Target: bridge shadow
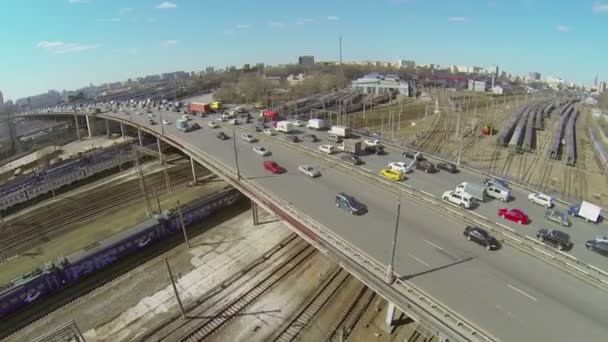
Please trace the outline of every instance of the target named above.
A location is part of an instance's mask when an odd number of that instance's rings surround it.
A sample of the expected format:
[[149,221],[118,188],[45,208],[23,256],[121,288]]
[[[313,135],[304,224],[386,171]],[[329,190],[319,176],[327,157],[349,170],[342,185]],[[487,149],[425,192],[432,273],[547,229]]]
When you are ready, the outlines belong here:
[[399,278],[401,280],[405,281],[410,280],[416,277],[420,276],[434,272],[464,263],[470,261],[474,259],[474,257],[469,257],[464,259],[447,264],[446,265],[434,268],[421,272],[409,275],[405,275]]

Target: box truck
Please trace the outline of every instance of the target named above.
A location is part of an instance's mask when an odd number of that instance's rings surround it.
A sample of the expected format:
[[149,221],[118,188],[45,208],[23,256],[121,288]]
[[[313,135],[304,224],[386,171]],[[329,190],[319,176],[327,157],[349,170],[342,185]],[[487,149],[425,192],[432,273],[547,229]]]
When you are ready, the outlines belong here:
[[335,125],[333,126],[332,126],[330,131],[329,134],[346,138],[350,136],[352,132],[351,128],[344,126]]
[[308,119],[307,127],[311,129],[320,130],[325,129],[329,127],[329,125],[326,120],[320,119],[310,119],[309,121]]
[[486,188],[482,185],[469,182],[463,182],[457,186],[455,190],[457,192],[469,194],[472,197],[479,201],[484,202],[486,197]]
[[338,144],[338,150],[341,151],[349,153],[358,155],[361,154],[362,150],[362,142],[358,140],[348,139],[343,141],[339,146]]
[[187,132],[188,132],[190,128],[189,126],[188,119],[179,119],[177,120],[176,121],[176,128],[182,131]]
[[584,218],[586,222],[590,221],[596,223],[598,222],[601,212],[601,208],[598,206],[588,202],[582,201],[582,202],[573,204],[569,207],[568,212],[570,216],[576,216]]
[[193,114],[206,114],[211,112],[211,108],[209,104],[205,103],[191,102],[188,106],[188,111]]
[[291,133],[294,129],[295,128],[294,124],[288,121],[278,121],[276,125],[276,130],[280,132],[289,133]]

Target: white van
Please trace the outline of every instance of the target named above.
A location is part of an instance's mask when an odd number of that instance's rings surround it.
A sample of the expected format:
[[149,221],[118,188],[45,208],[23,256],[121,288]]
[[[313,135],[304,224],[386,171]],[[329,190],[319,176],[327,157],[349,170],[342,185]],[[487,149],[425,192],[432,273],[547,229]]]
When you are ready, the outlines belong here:
[[486,187],[486,193],[488,197],[491,197],[497,199],[502,202],[508,202],[511,196],[510,194],[510,190],[494,185],[493,185]]

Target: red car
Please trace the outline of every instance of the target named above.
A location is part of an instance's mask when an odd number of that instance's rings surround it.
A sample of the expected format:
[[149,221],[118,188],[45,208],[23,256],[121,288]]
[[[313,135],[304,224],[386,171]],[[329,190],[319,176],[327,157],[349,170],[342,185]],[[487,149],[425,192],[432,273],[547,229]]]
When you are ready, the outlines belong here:
[[263,167],[267,170],[274,174],[280,174],[285,172],[285,169],[280,166],[275,162],[273,161],[268,160],[263,162]]
[[527,224],[529,223],[529,219],[527,215],[522,211],[519,209],[511,208],[502,208],[498,210],[498,215],[503,218],[506,219],[516,222],[520,224]]

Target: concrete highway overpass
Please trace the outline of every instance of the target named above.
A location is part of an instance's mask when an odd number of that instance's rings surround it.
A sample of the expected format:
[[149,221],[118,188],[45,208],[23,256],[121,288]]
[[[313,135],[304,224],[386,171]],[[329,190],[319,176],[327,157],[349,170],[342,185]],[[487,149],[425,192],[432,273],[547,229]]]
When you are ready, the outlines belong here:
[[[575,243],[574,249],[565,254],[531,240],[538,228],[553,226],[542,219],[545,209],[527,202],[527,191],[514,186],[515,201],[505,204],[498,202],[485,203],[471,212],[441,202],[440,194],[463,181],[481,181],[485,175],[467,170],[455,175],[443,173],[431,175],[416,171],[401,184],[380,178],[376,173],[390,161],[401,160],[401,150],[388,146],[389,155],[364,157],[364,166],[347,166],[337,157],[320,154],[313,143],[288,144],[282,136],[269,137],[253,132],[251,125],[241,125],[236,128],[236,148],[241,179],[237,178],[234,140],[221,141],[215,137],[219,130],[233,136],[232,128],[225,124],[219,129],[208,128],[207,122],[218,118],[192,118],[204,128],[190,133],[179,132],[174,125],[181,113],[162,112],[162,118],[170,120],[172,125],[149,125],[147,115],[137,115],[134,109],[129,115],[122,112],[97,114],[97,118],[116,121],[157,137],[179,149],[232,184],[260,206],[284,219],[288,226],[322,251],[335,257],[346,269],[425,327],[450,341],[471,340],[532,341],[569,341],[580,337],[590,341],[604,341],[608,335],[608,324],[605,268],[607,259],[584,249],[584,241],[608,231],[607,225],[592,225],[573,218],[573,227],[567,229]],[[487,227],[505,244],[501,250],[491,253],[462,237],[463,226],[473,223]],[[335,207],[335,194],[346,191],[368,206],[369,212],[362,216],[353,216]],[[499,221],[495,213],[502,205],[521,208],[531,216],[532,224],[525,226]],[[396,204],[400,197],[402,202],[394,263],[395,283],[385,282],[385,276],[390,257],[396,217]],[[321,166],[322,178],[310,179],[297,172],[298,165],[303,163]],[[273,159],[288,170],[284,175],[273,175],[262,168],[262,161]],[[264,159],[251,151],[254,145],[263,145],[273,153]],[[257,135],[261,142],[249,145],[238,137],[245,132]],[[38,115],[75,115],[70,112]]]

